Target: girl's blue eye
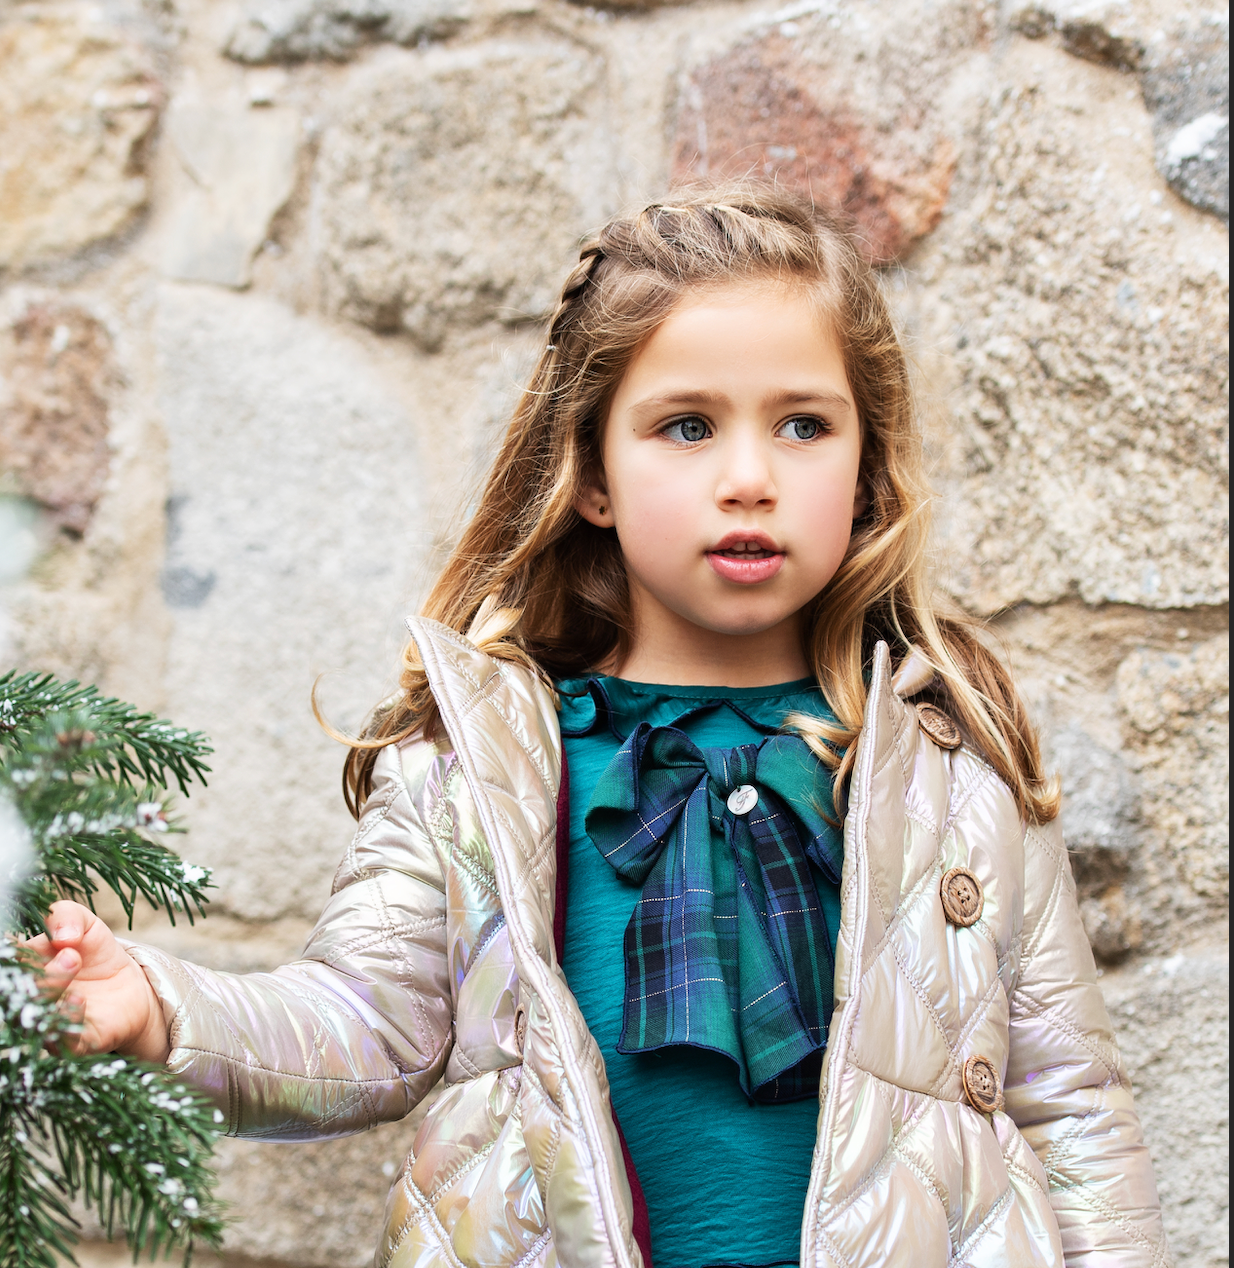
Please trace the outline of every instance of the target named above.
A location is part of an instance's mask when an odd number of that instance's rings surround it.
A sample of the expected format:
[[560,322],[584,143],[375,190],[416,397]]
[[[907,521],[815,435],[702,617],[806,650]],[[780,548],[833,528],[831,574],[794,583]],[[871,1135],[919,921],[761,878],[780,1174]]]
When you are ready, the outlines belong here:
[[807,416],[789,419],[781,428],[779,433],[789,439],[805,441],[815,439],[824,432],[824,426],[819,419]]
[[670,424],[664,429],[663,434],[669,438],[684,443],[696,443],[708,437],[709,429],[705,421],[696,417],[691,417],[678,420]]

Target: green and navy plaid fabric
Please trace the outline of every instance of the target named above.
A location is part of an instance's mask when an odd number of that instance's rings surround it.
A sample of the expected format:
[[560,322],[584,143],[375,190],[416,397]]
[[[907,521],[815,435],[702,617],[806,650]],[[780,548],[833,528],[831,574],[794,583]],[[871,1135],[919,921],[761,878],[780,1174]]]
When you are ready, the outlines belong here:
[[[720,1051],[737,1063],[742,1090],[758,1101],[789,1100],[816,1094],[833,1002],[834,965],[826,920],[808,860],[838,885],[842,866],[842,836],[824,817],[831,812],[830,779],[802,739],[782,734],[733,749],[701,749],[676,726],[653,727],[642,721],[629,736],[599,780],[585,818],[585,830],[606,861],[624,878],[643,887],[625,934],[625,1000],[620,1052],[643,1052],[678,1043]],[[728,809],[729,794],[745,784],[757,791],[757,802],[743,815]]]

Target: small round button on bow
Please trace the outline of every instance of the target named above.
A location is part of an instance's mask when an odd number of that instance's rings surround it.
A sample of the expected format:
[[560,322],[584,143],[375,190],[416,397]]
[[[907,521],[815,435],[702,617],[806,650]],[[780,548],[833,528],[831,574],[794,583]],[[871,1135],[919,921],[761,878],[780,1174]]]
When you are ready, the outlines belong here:
[[745,815],[755,806],[758,800],[758,790],[752,785],[746,784],[738,787],[731,792],[726,801],[727,809],[735,815]]

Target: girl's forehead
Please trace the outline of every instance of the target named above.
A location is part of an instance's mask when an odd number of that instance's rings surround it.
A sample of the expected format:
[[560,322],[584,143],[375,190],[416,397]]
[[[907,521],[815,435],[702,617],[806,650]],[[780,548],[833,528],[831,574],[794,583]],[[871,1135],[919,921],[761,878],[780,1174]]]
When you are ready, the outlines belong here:
[[764,314],[782,313],[786,320],[799,321],[804,317],[810,321],[817,333],[829,342],[837,342],[836,304],[819,278],[756,276],[698,284],[686,288],[663,322],[650,334],[649,339],[667,327],[684,325],[682,319],[700,310],[747,310],[753,315],[757,309]]
[[792,348],[831,358],[842,356],[832,312],[818,288],[798,279],[784,280],[772,277],[709,284],[689,288],[661,323],[646,336],[629,367],[665,355],[669,344],[677,351],[714,342],[717,348],[727,342],[738,348],[761,345],[764,353],[783,354]]

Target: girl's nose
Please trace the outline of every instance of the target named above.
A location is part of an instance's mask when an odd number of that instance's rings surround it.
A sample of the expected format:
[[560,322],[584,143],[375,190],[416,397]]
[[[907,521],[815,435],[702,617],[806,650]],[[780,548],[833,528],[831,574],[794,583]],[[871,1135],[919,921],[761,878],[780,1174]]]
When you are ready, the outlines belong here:
[[721,459],[722,463],[716,488],[716,501],[719,506],[740,507],[752,507],[761,506],[768,509],[775,505],[778,495],[774,481],[770,456],[765,446],[756,439],[745,437],[733,437],[730,443],[723,446]]

